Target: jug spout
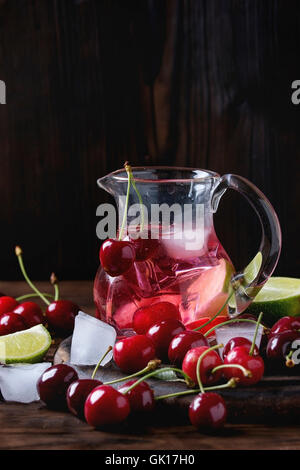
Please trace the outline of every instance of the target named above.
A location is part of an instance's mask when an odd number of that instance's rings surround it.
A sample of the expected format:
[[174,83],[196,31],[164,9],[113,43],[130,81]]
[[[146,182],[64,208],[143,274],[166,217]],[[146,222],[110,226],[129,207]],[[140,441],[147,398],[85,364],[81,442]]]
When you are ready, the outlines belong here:
[[108,174],[98,179],[97,182],[98,186],[103,189],[116,198],[119,196],[126,195],[128,183],[128,175],[124,167],[123,169],[118,170]]
[[102,189],[113,195],[115,195],[114,181],[110,174],[109,174],[97,179],[97,185]]

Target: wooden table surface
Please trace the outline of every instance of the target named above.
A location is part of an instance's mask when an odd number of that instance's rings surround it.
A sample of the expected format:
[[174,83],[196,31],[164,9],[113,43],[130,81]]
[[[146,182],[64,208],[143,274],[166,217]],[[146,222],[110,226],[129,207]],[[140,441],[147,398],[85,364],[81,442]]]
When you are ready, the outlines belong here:
[[[97,449],[110,450],[135,450],[139,449],[152,450],[211,450],[216,449],[223,450],[242,450],[246,449],[257,450],[291,450],[300,449],[300,434],[298,425],[279,426],[244,424],[227,424],[224,429],[217,435],[205,435],[197,432],[191,425],[161,425],[136,423],[113,432],[107,432],[97,431],[67,412],[56,412],[47,410],[43,403],[23,404],[0,402],[0,450],[12,449],[87,450]],[[82,309],[90,314],[94,312],[92,297],[92,282],[88,281],[60,282],[61,297],[69,299],[79,304]],[[30,292],[24,282],[0,282],[0,291],[10,295],[16,296]],[[45,282],[36,283],[42,291],[51,293],[51,286]],[[53,355],[55,348],[53,347],[49,353]]]

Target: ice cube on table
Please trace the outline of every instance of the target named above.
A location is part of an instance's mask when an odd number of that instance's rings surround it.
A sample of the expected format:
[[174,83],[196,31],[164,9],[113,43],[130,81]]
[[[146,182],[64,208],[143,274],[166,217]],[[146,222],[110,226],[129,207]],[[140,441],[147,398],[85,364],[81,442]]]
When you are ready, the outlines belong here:
[[[246,338],[252,342],[253,341],[256,325],[253,323],[240,322],[240,323],[236,322],[228,325],[221,326],[215,329],[216,337],[217,344],[223,344],[224,346],[228,343],[230,339],[237,337],[242,337]],[[258,331],[255,343],[258,348],[260,347],[261,339],[263,331],[263,326],[260,325]],[[221,357],[224,348],[220,348],[219,350]]]
[[39,395],[37,389],[37,382],[40,377],[52,364],[48,362],[42,362],[44,363],[28,364],[4,365],[0,366],[0,389],[3,397],[6,401],[10,401],[24,403],[30,403],[39,400]]
[[[75,318],[75,324],[72,337],[70,359],[70,363],[76,365],[96,365],[101,357],[107,350],[109,346],[114,346],[116,339],[116,330],[111,326],[104,322],[81,311],[80,311]],[[103,366],[112,360],[112,352],[109,352],[100,365]]]

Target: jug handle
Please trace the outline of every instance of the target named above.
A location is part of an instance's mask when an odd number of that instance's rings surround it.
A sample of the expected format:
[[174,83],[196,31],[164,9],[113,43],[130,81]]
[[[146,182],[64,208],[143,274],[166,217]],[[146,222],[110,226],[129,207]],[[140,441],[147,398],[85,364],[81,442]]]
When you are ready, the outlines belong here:
[[278,218],[271,204],[264,194],[252,183],[245,178],[232,174],[226,174],[221,177],[218,184],[215,188],[212,198],[212,208],[215,213],[220,199],[227,189],[233,189],[237,191],[245,197],[254,209],[260,221],[262,230],[262,237],[259,250],[257,254],[244,270],[235,273],[231,279],[231,290],[235,293],[231,296],[228,304],[229,308],[229,315],[233,317],[238,315],[246,309],[261,289],[267,280],[272,274],[277,264],[281,249],[281,231]]

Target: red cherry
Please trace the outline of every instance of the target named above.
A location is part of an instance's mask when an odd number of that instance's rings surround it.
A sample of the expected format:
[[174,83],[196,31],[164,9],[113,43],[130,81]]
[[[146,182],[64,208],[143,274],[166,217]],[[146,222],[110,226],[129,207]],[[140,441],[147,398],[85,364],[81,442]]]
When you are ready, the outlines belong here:
[[[151,258],[157,249],[159,245],[159,243],[157,239],[152,239],[150,238],[146,239],[138,238],[136,239],[131,239],[131,242],[134,247],[135,251],[135,259],[138,261],[146,261],[146,260]],[[150,235],[151,237],[151,232]]]
[[270,331],[269,335],[269,339],[273,336],[283,332],[283,331],[294,330],[300,330],[300,317],[296,317],[286,316],[278,320],[273,326]]
[[[147,383],[143,381],[130,391],[126,395],[129,399],[131,411],[140,412],[148,412],[153,410],[155,406],[154,392]],[[131,380],[123,384],[119,389],[119,393],[125,393],[130,386],[134,384],[137,380]]]
[[3,313],[11,312],[20,304],[14,298],[7,296],[4,296],[0,297],[0,315]]
[[20,331],[27,329],[27,325],[26,325],[24,320],[17,314],[13,312],[9,312],[2,314],[0,317],[0,336],[11,334]]
[[181,367],[184,358],[188,350],[196,347],[205,346],[209,346],[209,343],[206,337],[199,331],[185,330],[174,337],[170,343],[168,350],[168,356],[170,363],[177,365],[179,367]]
[[281,361],[287,357],[291,350],[292,344],[295,340],[300,339],[300,332],[296,330],[284,330],[279,333],[272,335],[268,342],[266,350],[266,354],[268,359],[274,361]]
[[224,360],[224,364],[238,364],[242,366],[251,372],[251,377],[246,377],[240,369],[233,367],[223,369],[223,373],[225,377],[229,379],[233,377],[239,378],[239,384],[243,386],[253,385],[260,381],[264,373],[264,362],[260,355],[250,355],[247,351],[244,346],[238,346],[229,351]]
[[[244,337],[236,337],[230,339],[225,346],[223,352],[223,358],[225,358],[228,353],[234,348],[238,346],[242,346],[249,353],[251,349],[252,345],[252,342],[248,339]],[[253,355],[259,355],[259,350],[257,346],[255,344],[254,348]]]
[[133,328],[136,333],[141,334],[145,334],[153,324],[163,320],[174,319],[181,320],[181,317],[178,308],[170,302],[163,301],[155,304],[139,308],[133,315]]
[[102,382],[98,380],[94,379],[80,379],[75,381],[70,384],[67,390],[66,398],[69,411],[76,416],[80,418],[84,418],[84,407],[86,399],[93,389],[102,384]]
[[185,330],[184,326],[179,320],[173,319],[169,319],[167,320],[163,320],[152,325],[146,334],[146,335],[153,343],[155,347],[156,353],[159,359],[168,359],[168,351],[170,343],[174,337]]
[[[213,384],[219,381],[222,376],[222,370],[218,370],[212,374],[211,371],[216,367],[223,363],[218,353],[214,350],[212,350],[203,357],[201,361],[200,368],[200,378],[203,385],[209,384]],[[196,384],[198,383],[196,369],[198,360],[202,353],[208,349],[210,349],[206,346],[201,346],[189,350],[186,354],[183,361],[182,365],[182,369]]]
[[99,256],[101,264],[103,268],[110,276],[114,277],[123,274],[129,270],[132,266],[134,262],[135,258],[135,250],[131,242],[127,241],[122,241],[110,239],[105,240],[101,246]]
[[143,335],[135,335],[135,336],[124,338],[120,340],[116,343],[114,347],[113,352],[114,359],[117,365],[123,372],[128,373],[134,373],[146,367],[149,361],[156,357],[156,353],[155,348],[151,340],[147,336]]
[[189,407],[189,418],[192,424],[199,429],[217,429],[222,427],[226,421],[227,413],[226,405],[223,399],[219,394],[212,392],[207,392],[205,393],[201,393],[194,398]]
[[66,364],[58,364],[48,368],[40,377],[37,383],[37,389],[41,400],[46,404],[48,408],[53,409],[66,409],[67,405],[66,398],[66,393],[69,386],[74,381],[78,380],[78,376],[76,371],[71,367]]
[[124,395],[109,385],[100,385],[93,390],[88,396],[85,403],[84,412],[86,420],[89,425],[97,428],[108,425],[120,423],[126,419],[130,412],[130,406],[129,399]]
[[25,322],[28,327],[32,327],[39,324],[43,324],[45,320],[45,318],[41,309],[35,302],[31,302],[29,301],[21,304],[16,307],[13,311],[15,313],[21,316]]
[[45,313],[50,327],[51,327],[58,332],[63,335],[72,333],[74,326],[75,317],[79,311],[79,307],[71,301],[65,300],[58,300],[51,303],[47,308]]

